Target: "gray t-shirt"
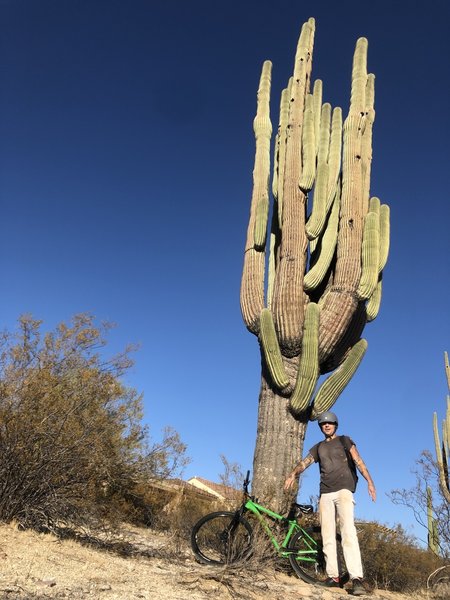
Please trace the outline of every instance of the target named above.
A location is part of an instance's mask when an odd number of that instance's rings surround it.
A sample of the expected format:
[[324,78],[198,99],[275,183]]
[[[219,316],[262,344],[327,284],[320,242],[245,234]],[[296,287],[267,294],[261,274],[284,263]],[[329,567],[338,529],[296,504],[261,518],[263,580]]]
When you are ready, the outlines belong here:
[[320,471],[320,494],[334,492],[344,489],[354,492],[356,487],[355,480],[348,464],[347,456],[343,445],[339,437],[343,438],[346,447],[349,451],[354,444],[353,440],[347,436],[338,436],[328,441],[322,441],[311,448],[309,452],[314,459],[314,461],[319,463]]

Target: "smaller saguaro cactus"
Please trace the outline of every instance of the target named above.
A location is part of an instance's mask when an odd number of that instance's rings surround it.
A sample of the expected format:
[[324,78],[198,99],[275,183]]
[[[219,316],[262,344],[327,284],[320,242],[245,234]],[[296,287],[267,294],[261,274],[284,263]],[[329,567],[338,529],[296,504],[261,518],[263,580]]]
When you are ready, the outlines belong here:
[[[450,503],[450,480],[449,476],[450,456],[450,396],[447,396],[447,406],[446,415],[442,425],[442,443],[439,434],[437,412],[434,413],[433,421],[434,437],[436,453],[436,457],[439,470],[439,481],[442,492],[446,500]],[[444,353],[446,375],[448,388],[450,392],[450,371],[448,353]]]
[[439,555],[439,536],[437,528],[437,520],[433,517],[433,512],[432,491],[430,487],[427,487],[427,514],[428,536],[428,549],[437,555]]

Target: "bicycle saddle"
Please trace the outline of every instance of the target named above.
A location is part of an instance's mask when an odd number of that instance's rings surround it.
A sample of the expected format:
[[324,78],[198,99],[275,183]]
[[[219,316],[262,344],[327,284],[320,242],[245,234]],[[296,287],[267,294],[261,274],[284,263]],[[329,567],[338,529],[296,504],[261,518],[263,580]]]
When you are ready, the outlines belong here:
[[305,514],[309,514],[313,512],[313,506],[311,505],[301,504],[295,503],[295,508],[299,510],[301,512]]
[[293,503],[286,518],[288,520],[298,519],[302,514],[309,514],[313,513],[313,506],[304,504]]

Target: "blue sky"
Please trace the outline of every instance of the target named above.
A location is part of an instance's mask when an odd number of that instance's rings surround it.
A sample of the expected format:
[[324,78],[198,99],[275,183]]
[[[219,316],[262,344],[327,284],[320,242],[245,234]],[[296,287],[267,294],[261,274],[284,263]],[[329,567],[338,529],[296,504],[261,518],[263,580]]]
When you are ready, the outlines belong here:
[[[408,2],[297,2],[285,0],[250,2],[116,0],[0,0],[0,265],[3,283],[0,301],[1,326],[11,328],[20,314],[30,312],[50,327],[82,310],[118,323],[110,341],[112,351],[130,342],[142,344],[128,382],[145,393],[145,417],[156,440],[165,424],[178,429],[192,459],[184,477],[198,475],[217,480],[222,468],[220,454],[251,469],[261,366],[257,341],[243,326],[239,306],[239,288],[250,197],[254,151],[252,127],[260,69],[265,58],[273,61],[272,120],[276,124],[280,92],[290,74],[300,25],[311,16],[317,18],[312,77],[324,80],[324,100],[348,110],[353,47],[359,36],[369,39],[369,70],[376,75],[376,109],[371,192],[391,207],[391,255],[384,273],[384,295],[380,316],[364,330],[370,346],[361,367],[335,407],[341,422],[340,432],[353,436],[377,484],[379,500],[372,505],[362,484],[357,496],[359,517],[414,527],[409,512],[393,505],[385,495],[395,487],[412,487],[414,462],[424,448],[433,448],[432,415],[436,409],[443,418],[446,392],[442,353],[449,345],[449,112],[447,108],[450,83],[448,73],[450,6],[446,0],[434,0],[423,9]],[[318,489],[318,473],[312,467],[305,476],[300,498],[305,500]],[[305,449],[321,439],[314,423],[308,430]]]

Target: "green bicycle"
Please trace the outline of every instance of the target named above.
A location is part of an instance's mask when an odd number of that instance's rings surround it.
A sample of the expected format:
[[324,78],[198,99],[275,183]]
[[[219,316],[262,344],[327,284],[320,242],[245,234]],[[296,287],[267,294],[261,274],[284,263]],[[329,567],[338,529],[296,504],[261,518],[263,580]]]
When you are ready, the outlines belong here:
[[[194,525],[191,535],[191,547],[197,559],[202,563],[212,565],[224,565],[236,563],[248,559],[252,553],[253,537],[253,528],[244,514],[252,512],[269,538],[279,556],[289,559],[291,565],[297,576],[307,583],[322,584],[327,577],[320,530],[319,526],[301,526],[298,521],[301,516],[313,513],[313,506],[294,503],[286,517],[260,505],[248,492],[250,471],[248,471],[243,486],[243,500],[241,506],[235,511],[221,511],[208,514],[203,517]],[[279,524],[285,531],[283,540],[278,540],[273,528],[273,524]],[[337,534],[337,541],[340,546],[340,536]]]

